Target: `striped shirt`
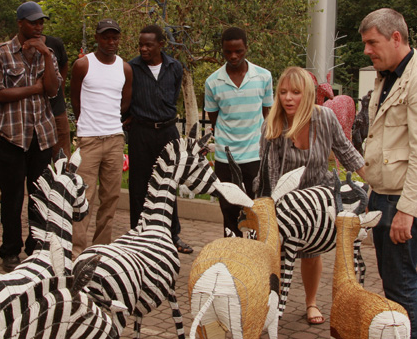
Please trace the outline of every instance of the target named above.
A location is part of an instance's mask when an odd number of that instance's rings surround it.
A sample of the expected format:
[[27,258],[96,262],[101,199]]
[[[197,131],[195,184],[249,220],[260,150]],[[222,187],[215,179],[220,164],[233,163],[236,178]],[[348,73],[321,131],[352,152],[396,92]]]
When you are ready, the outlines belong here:
[[[49,148],[56,144],[57,140],[55,122],[47,96],[45,95],[33,95],[17,101],[0,103],[0,136],[4,138],[9,142],[21,148],[25,151],[29,149],[35,130],[38,140],[40,149],[44,150]],[[36,81],[43,75],[45,68],[45,63],[42,54],[36,51],[31,66],[23,59],[22,48],[17,36],[16,35],[13,39],[0,45],[0,90],[8,88],[24,87],[35,85]],[[60,83],[62,78],[59,72],[55,56],[53,54],[54,66]]]
[[[341,126],[332,110],[326,107],[320,106],[316,106],[313,113],[310,126],[310,139],[314,140],[310,145],[311,151],[310,160],[300,184],[300,188],[305,188],[323,184],[328,185],[333,184],[333,177],[332,173],[328,171],[328,161],[331,150],[347,170],[353,172],[364,166],[364,160],[360,154],[346,137]],[[281,172],[284,174],[299,167],[307,165],[310,149],[304,150],[296,148],[291,140],[281,136],[272,140],[269,156],[269,174],[271,181],[271,187],[274,188],[278,180],[280,175],[284,151],[286,152],[283,171]],[[266,131],[266,121],[262,127],[262,131],[260,155],[263,156],[267,141],[264,136]],[[257,189],[259,182],[259,173],[258,176],[254,181],[254,188]],[[315,130],[315,139],[313,134]],[[285,148],[285,139],[287,144]]]
[[228,163],[225,151],[225,146],[229,146],[235,160],[239,164],[247,163],[259,160],[259,142],[261,134],[261,127],[264,120],[262,112],[262,107],[271,107],[273,103],[272,77],[269,71],[247,61],[248,70],[239,88],[236,86],[227,74],[225,65],[209,76],[205,83],[205,111],[210,112],[218,112],[218,115],[215,128],[215,160],[224,163]]

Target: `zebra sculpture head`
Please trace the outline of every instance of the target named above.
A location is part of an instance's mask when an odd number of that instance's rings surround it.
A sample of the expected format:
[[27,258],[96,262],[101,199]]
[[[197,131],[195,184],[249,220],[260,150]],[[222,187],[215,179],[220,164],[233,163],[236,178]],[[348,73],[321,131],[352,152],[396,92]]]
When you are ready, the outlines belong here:
[[64,250],[65,258],[65,262],[64,266],[67,274],[71,273],[72,267],[72,222],[82,220],[88,213],[88,202],[85,194],[86,186],[81,177],[76,172],[81,162],[81,158],[79,148],[74,152],[69,162],[61,149],[59,153],[58,158],[54,165],[54,169],[50,164],[44,171],[35,184],[37,189],[31,197],[34,201],[34,211],[38,216],[38,221],[29,220],[33,236],[38,242],[33,255],[36,256],[43,247],[47,248],[48,244],[45,240],[47,232],[52,232],[56,234]]
[[[207,143],[211,140],[211,133],[206,134],[201,139],[196,139],[197,123],[192,128],[187,138],[181,138],[173,140],[164,147],[154,166],[154,170],[148,185],[148,193],[144,205],[144,209],[141,216],[146,220],[152,220],[152,213],[157,212],[159,218],[161,213],[167,218],[171,219],[173,206],[169,206],[166,199],[160,198],[166,194],[171,194],[174,198],[178,185],[186,185],[191,192],[198,194],[209,194],[217,197],[221,195],[231,203],[238,205],[252,205],[251,199],[242,193],[241,189],[236,185],[231,183],[221,183],[214,172],[205,156],[208,149]],[[162,207],[162,203],[164,203],[163,209],[155,209],[157,203]]]

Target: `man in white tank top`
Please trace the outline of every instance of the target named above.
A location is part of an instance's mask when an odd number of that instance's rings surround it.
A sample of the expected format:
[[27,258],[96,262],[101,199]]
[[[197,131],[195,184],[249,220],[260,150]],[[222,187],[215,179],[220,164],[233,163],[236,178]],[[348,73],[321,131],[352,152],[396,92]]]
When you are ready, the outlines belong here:
[[74,113],[77,120],[77,144],[81,151],[82,162],[78,170],[88,187],[86,193],[90,206],[89,214],[80,222],[73,222],[73,258],[77,257],[87,246],[87,231],[93,208],[98,178],[99,182],[99,195],[100,205],[97,211],[96,222],[96,229],[92,240],[92,244],[107,244],[111,242],[112,222],[120,193],[123,162],[123,152],[125,143],[121,120],[121,116],[129,107],[131,98],[132,82],[132,71],[130,65],[116,55],[120,38],[121,31],[119,26],[113,19],[104,19],[99,22],[96,29],[95,39],[98,45],[96,52],[88,54],[75,62],[72,70],[71,87],[71,101]]

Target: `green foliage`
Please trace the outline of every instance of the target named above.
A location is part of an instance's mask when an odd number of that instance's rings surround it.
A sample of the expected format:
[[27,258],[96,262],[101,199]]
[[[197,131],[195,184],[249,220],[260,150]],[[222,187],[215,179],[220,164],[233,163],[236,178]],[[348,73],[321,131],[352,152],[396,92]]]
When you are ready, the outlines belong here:
[[305,40],[307,25],[309,21],[308,11],[309,1],[305,0],[170,0],[163,1],[147,0],[138,2],[131,0],[95,1],[87,2],[80,0],[44,0],[39,3],[51,17],[50,22],[46,22],[45,33],[61,37],[65,44],[71,63],[77,59],[81,46],[86,45],[89,52],[94,51],[94,31],[97,21],[105,17],[111,17],[119,22],[122,29],[122,38],[119,48],[119,53],[125,60],[129,60],[137,55],[139,30],[146,25],[155,23],[167,29],[174,39],[175,44],[167,44],[167,51],[184,63],[193,73],[199,106],[202,106],[201,96],[204,90],[204,79],[223,62],[220,45],[220,37],[223,30],[231,26],[239,26],[247,31],[249,50],[248,59],[257,64],[270,70],[276,80],[282,70],[289,65],[303,65],[303,60],[296,56],[298,52],[292,43]]
[[17,7],[23,2],[19,0],[0,0],[0,41],[3,42],[9,40],[16,34],[18,30],[17,26],[16,11]]
[[381,0],[373,1],[351,0],[338,0],[337,30],[340,36],[347,35],[346,38],[340,40],[338,45],[347,45],[340,49],[341,62],[345,62],[343,66],[335,69],[335,82],[342,84],[344,88],[349,88],[348,94],[355,98],[358,97],[359,70],[360,68],[372,65],[370,59],[363,54],[363,46],[358,29],[363,18],[369,13],[377,9],[385,7],[392,8],[403,14],[410,30],[410,42],[412,46],[417,47],[415,43],[416,39],[417,25],[417,13],[415,10],[416,4],[416,0]]

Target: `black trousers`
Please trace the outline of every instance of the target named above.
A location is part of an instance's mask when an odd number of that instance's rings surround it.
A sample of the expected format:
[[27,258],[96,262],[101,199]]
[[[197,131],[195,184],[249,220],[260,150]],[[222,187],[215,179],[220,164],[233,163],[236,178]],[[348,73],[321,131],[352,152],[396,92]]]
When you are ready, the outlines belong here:
[[[148,183],[152,173],[155,162],[162,150],[169,141],[179,138],[179,133],[175,125],[160,129],[154,129],[150,127],[133,120],[130,126],[128,141],[129,157],[129,188],[130,210],[130,218],[131,228],[136,228],[140,215],[143,210],[143,206],[148,188]],[[180,232],[180,224],[178,214],[177,202],[175,200],[171,230],[172,236],[174,243],[178,240],[178,235]]]
[[[21,217],[24,198],[24,185],[26,180],[28,194],[34,193],[35,189],[34,183],[42,173],[45,168],[51,163],[52,152],[52,148],[41,151],[35,134],[28,151],[24,152],[23,149],[10,143],[4,138],[0,137],[0,177],[1,205],[1,220],[3,228],[2,243],[0,250],[0,257],[4,257],[19,254],[23,245],[22,238],[22,226]],[[25,251],[28,255],[32,254],[36,243],[29,232],[25,245]],[[28,216],[29,220],[38,222],[40,218],[32,211],[33,201],[29,196],[28,203]]]
[[[230,204],[222,197],[220,197],[219,200],[221,210],[223,215],[224,225],[224,229],[229,228],[229,229],[235,233],[235,235],[241,237],[242,233],[238,228],[238,219],[241,207],[234,205]],[[252,184],[254,179],[257,175],[259,170],[260,161],[253,162],[242,164],[238,164],[242,172],[243,182],[247,195],[252,199],[254,199],[255,195],[252,191]],[[216,161],[215,164],[215,173],[221,182],[231,182],[231,173],[230,169],[229,164],[223,163]],[[226,236],[226,231],[224,230],[224,236]]]

